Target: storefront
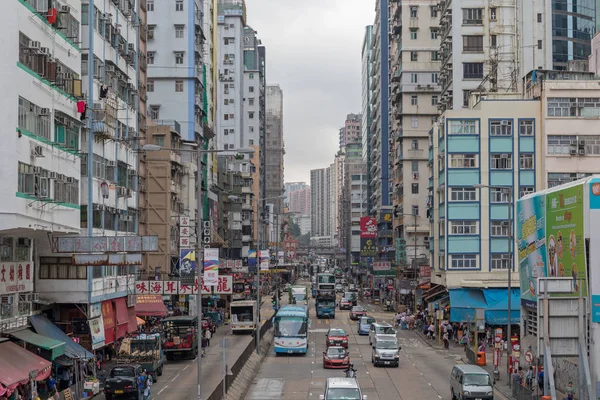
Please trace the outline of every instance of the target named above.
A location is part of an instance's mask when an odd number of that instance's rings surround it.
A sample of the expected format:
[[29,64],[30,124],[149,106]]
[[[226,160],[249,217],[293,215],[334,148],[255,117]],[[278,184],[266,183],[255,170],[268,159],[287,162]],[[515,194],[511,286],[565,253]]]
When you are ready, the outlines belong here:
[[4,396],[8,397],[16,391],[25,395],[24,398],[30,398],[32,392],[36,390],[36,382],[45,380],[51,374],[51,362],[36,355],[10,341],[6,341],[0,344],[0,396]]
[[163,295],[137,295],[137,301],[135,307],[135,315],[142,317],[166,317],[168,313],[167,307],[165,305],[163,301]]
[[65,342],[40,335],[28,329],[27,329],[12,333],[9,335],[22,343],[25,349],[34,353],[38,352],[41,357],[49,361],[53,361],[65,353]]

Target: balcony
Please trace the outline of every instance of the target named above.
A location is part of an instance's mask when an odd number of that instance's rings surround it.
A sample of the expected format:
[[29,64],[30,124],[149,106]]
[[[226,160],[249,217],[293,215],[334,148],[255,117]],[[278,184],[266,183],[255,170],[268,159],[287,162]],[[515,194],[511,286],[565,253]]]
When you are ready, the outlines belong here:
[[252,194],[252,189],[251,187],[243,186],[241,192],[243,194]]
[[251,226],[253,222],[254,221],[250,218],[247,218],[242,220],[242,225],[245,226]]
[[253,207],[252,203],[244,202],[242,204],[242,210],[249,211],[253,209]]
[[242,235],[242,241],[243,243],[247,243],[252,241],[252,235]]
[[178,163],[178,164],[182,164],[181,155],[173,151],[170,151],[170,158],[171,162]]

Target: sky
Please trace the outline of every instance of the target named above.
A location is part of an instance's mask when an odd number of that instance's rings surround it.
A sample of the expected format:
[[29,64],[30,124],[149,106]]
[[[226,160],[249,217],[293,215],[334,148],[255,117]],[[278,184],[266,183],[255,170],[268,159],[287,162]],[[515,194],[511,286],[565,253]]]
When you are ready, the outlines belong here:
[[339,128],[343,126],[347,114],[361,112],[361,49],[366,25],[372,24],[375,14],[375,0],[246,0],[247,24],[257,31],[259,38],[266,47],[267,67],[267,84],[279,84],[283,91],[284,100],[285,182],[305,181],[310,184],[310,170],[329,166],[333,161],[335,153],[339,150]]

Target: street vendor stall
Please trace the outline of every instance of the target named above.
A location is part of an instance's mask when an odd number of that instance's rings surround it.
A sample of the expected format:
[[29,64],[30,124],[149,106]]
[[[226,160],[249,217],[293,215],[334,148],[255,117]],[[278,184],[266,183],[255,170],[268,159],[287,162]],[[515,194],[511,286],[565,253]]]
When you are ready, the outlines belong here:
[[0,344],[0,396],[9,396],[16,390],[25,390],[28,394],[35,390],[35,385],[37,381],[43,381],[51,374],[51,362],[44,359],[32,353],[12,342],[7,341]]

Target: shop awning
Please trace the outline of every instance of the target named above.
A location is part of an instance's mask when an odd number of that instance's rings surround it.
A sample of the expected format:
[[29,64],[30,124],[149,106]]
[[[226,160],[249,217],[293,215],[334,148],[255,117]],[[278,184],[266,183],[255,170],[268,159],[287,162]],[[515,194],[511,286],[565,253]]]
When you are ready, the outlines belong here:
[[128,310],[129,319],[128,326],[128,331],[129,333],[136,332],[138,329],[139,322],[138,319],[139,319],[135,314],[135,307],[129,307]]
[[135,306],[136,316],[143,316],[164,317],[168,315],[168,311],[164,303],[161,295],[137,295],[137,302]]
[[[487,304],[487,308],[485,312],[486,323],[492,325],[506,325],[508,321],[508,293],[507,289],[483,289],[483,294],[485,297]],[[520,289],[511,289],[511,324],[520,324]]]
[[446,293],[446,289],[444,285],[433,284],[431,288],[428,291],[423,294],[423,298],[426,302],[430,302],[443,295]]
[[449,289],[450,299],[450,322],[475,322],[475,309],[479,308],[484,309],[488,308],[485,297],[480,289]]
[[38,334],[28,329],[16,332],[12,333],[11,332],[11,336],[40,348],[50,351],[51,361],[58,357],[65,353],[65,342],[46,337]]
[[42,315],[34,315],[30,317],[30,319],[32,325],[38,334],[57,340],[65,342],[65,355],[72,358],[90,359],[94,357],[93,354],[88,351],[77,343],[52,322]]
[[129,315],[127,309],[126,299],[123,297],[114,300],[115,304],[116,317],[117,327],[117,335],[116,339],[125,337],[128,331],[129,323]]
[[13,389],[20,384],[27,383],[31,378],[41,382],[48,377],[51,371],[51,362],[42,358],[12,342],[8,342],[0,343],[0,385],[6,388]]

